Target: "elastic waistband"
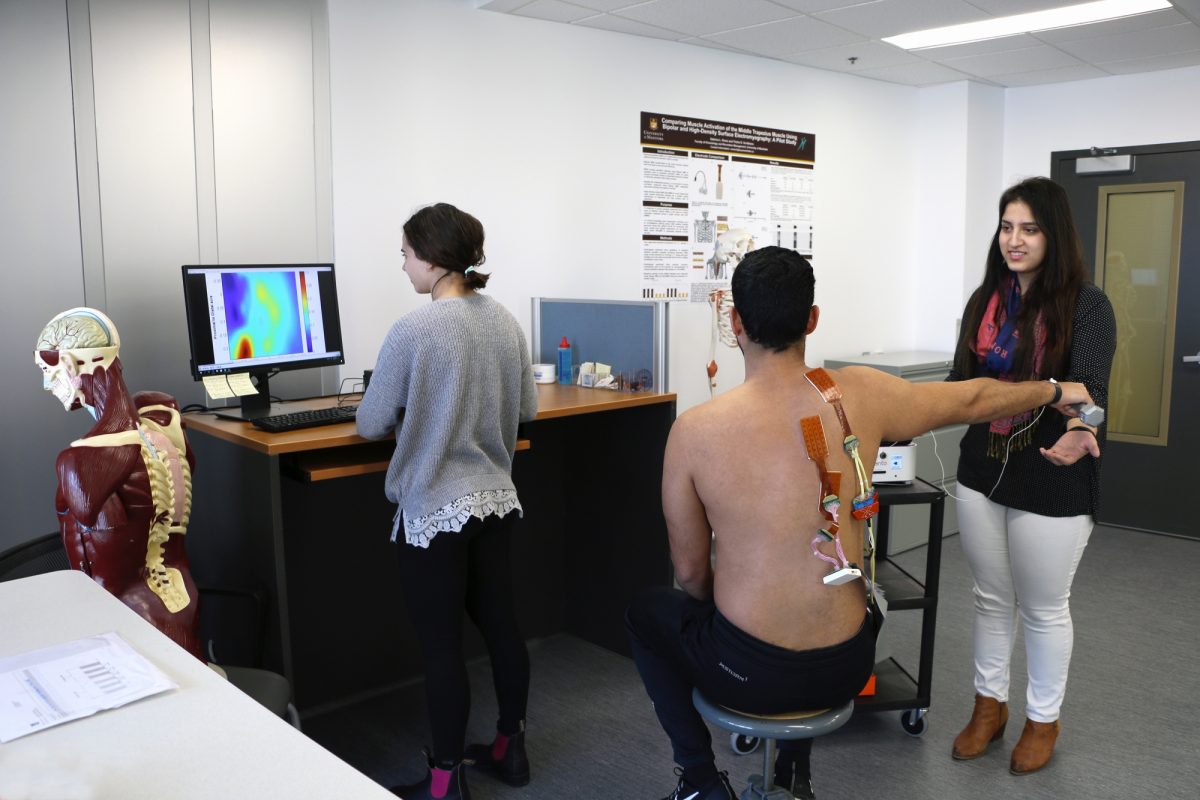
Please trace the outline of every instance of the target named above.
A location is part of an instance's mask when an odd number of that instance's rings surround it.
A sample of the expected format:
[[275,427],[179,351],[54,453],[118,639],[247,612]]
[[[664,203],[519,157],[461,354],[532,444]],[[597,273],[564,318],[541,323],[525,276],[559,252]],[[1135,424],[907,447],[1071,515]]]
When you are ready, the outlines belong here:
[[[768,663],[803,663],[808,665],[841,659],[863,647],[871,637],[870,614],[865,614],[862,624],[856,633],[846,640],[830,646],[799,651],[786,648],[758,639],[739,628],[721,614],[720,610],[714,610],[712,622],[714,636],[722,639],[724,643],[738,648]],[[875,643],[869,642],[872,651]]]

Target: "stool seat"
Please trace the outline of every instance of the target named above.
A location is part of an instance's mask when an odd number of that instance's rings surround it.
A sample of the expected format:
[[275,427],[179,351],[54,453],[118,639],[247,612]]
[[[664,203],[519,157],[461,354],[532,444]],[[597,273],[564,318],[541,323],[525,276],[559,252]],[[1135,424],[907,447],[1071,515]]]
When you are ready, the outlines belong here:
[[774,715],[759,715],[733,710],[712,702],[703,696],[699,689],[693,689],[693,704],[704,719],[728,731],[758,738],[780,740],[815,738],[832,732],[843,726],[852,716],[854,705],[853,699],[838,708],[819,710],[806,710]]

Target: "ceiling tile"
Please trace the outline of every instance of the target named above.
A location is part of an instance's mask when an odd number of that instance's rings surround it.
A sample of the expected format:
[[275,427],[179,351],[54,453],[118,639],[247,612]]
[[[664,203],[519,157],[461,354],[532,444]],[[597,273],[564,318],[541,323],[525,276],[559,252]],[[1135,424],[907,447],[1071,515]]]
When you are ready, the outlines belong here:
[[776,3],[802,13],[808,14],[857,5],[870,0],[772,0]]
[[855,75],[869,77],[888,82],[919,86],[931,85],[972,79],[973,77],[941,65],[923,61],[919,61],[915,63],[856,72]]
[[1173,5],[1180,11],[1187,16],[1194,22],[1200,25],[1200,0],[1172,0]]
[[528,4],[531,0],[486,0],[477,7],[486,10],[507,13],[511,12],[521,6]]
[[995,16],[1008,16],[1045,10],[1075,4],[1079,0],[968,0],[971,4]]
[[[901,49],[887,44],[865,41],[859,43],[792,54],[782,57],[786,61],[798,64],[831,70],[853,72],[919,62],[923,60]],[[853,65],[848,62],[851,56],[857,59]]]
[[1086,0],[472,0],[476,8],[665,40],[673,40],[722,51],[767,58],[917,87],[967,80],[987,85],[1016,87],[1191,66],[1200,62],[1200,0],[1172,0],[1172,8],[1112,21],[906,53],[878,40],[881,36],[1074,4]]
[[1102,22],[1041,31],[1032,34],[1040,40],[1052,44],[1155,28],[1189,22],[1186,18],[1173,9],[1165,9],[1158,12],[1154,12]]
[[623,33],[670,40],[678,40],[683,38],[683,34],[610,14],[601,14],[581,20],[573,24]]
[[871,38],[876,38],[923,30],[929,28],[988,19],[992,16],[962,0],[877,0],[870,2],[817,14],[819,19]]
[[1107,61],[1127,60],[1138,58],[1150,58],[1161,55],[1200,49],[1200,27],[1187,23],[1167,27],[1061,43],[1055,47],[1092,63],[1101,64]]
[[765,0],[653,0],[614,12],[616,15],[694,36],[702,36],[794,16],[796,12]]
[[862,41],[862,37],[810,17],[795,17],[790,19],[768,23],[704,37],[735,47],[773,57],[778,57],[802,51],[817,49]]
[[638,4],[645,0],[570,0],[573,4],[604,12],[608,12]]
[[1059,83],[1089,79],[1107,77],[1109,73],[1097,67],[1080,64],[1080,65],[1063,67],[997,76],[992,77],[991,80],[1006,87],[1019,87],[1052,83]]
[[1200,65],[1200,50],[1175,53],[1141,59],[1135,59],[1103,63],[1102,68],[1107,71],[1116,74],[1129,74],[1167,69],[1172,69]]
[[596,15],[595,11],[577,6],[558,0],[534,0],[528,4],[519,8],[512,13],[516,15],[530,17],[557,22],[570,22]]
[[1040,45],[1019,50],[988,54],[955,59],[948,59],[943,62],[946,66],[981,77],[999,76],[1030,71],[1080,65],[1079,59],[1047,45]]

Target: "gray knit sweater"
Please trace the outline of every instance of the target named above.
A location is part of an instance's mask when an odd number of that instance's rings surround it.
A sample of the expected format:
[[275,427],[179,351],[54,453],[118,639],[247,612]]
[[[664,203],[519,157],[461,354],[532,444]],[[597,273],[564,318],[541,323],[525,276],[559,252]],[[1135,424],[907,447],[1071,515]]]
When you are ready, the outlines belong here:
[[370,384],[357,411],[357,431],[363,438],[380,439],[394,432],[396,446],[385,480],[385,493],[410,519],[425,515],[475,491],[515,490],[511,476],[518,422],[534,418],[537,402],[528,347],[520,325],[508,310],[487,295],[475,294],[439,300],[403,316],[391,328],[380,351]]

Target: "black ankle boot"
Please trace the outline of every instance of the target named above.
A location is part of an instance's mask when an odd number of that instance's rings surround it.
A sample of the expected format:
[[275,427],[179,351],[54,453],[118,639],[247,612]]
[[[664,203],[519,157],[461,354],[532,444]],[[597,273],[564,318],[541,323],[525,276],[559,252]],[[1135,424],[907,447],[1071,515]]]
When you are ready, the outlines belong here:
[[793,800],[816,800],[810,777],[795,772],[791,773],[784,773],[776,772],[774,780],[776,787],[789,791]]
[[528,784],[530,779],[530,768],[525,745],[525,722],[521,720],[518,732],[508,737],[507,746],[503,755],[499,759],[493,756],[495,744],[485,744],[479,743],[468,745],[465,751],[465,760],[469,762],[479,771],[497,778],[509,786],[518,787]]
[[776,787],[789,791],[793,800],[814,800],[815,796],[811,783],[810,758],[812,740],[805,740],[799,747],[786,751],[780,750],[774,766],[774,783]]
[[[391,787],[390,791],[405,800],[472,800],[466,780],[464,762],[460,761],[448,770],[438,768],[429,756],[429,771],[423,780],[409,785]],[[444,785],[443,793],[439,794],[435,793],[435,789],[440,789]]]

